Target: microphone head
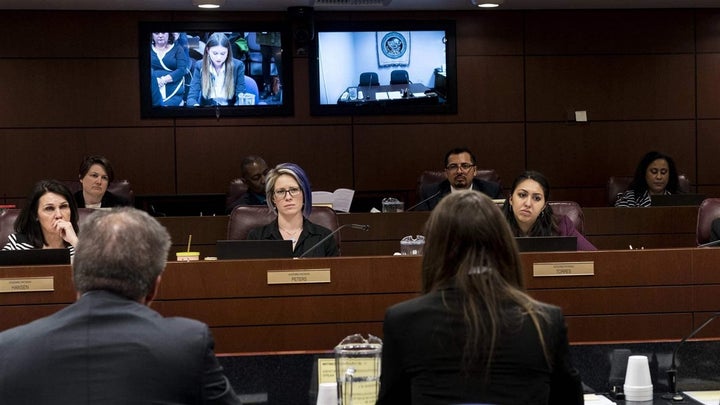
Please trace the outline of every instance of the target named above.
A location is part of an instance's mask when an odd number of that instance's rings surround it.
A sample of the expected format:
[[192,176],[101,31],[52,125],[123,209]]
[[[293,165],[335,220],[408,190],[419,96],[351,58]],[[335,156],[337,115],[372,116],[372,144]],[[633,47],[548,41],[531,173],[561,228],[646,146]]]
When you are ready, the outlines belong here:
[[370,226],[365,224],[350,224],[350,226],[351,228],[360,230],[367,231],[370,229]]

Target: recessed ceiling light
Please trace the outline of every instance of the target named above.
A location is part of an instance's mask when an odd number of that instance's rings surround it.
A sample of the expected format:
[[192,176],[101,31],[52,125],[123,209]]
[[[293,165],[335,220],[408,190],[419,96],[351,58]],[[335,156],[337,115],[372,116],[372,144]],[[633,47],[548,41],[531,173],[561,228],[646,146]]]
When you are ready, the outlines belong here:
[[192,0],[192,4],[200,8],[209,9],[213,9],[218,8],[224,5],[225,1],[226,0]]
[[471,0],[472,5],[482,8],[494,8],[499,6],[502,4],[504,0]]

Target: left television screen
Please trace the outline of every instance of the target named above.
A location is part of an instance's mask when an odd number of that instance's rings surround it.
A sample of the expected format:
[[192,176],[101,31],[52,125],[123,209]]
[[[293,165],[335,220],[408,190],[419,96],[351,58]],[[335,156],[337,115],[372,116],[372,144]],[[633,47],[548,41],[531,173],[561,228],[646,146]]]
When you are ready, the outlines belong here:
[[141,22],[139,30],[139,65],[141,112],[142,118],[229,117],[293,115],[291,52],[283,51],[290,43],[290,33],[283,23],[261,22],[237,22],[211,23],[189,22]]

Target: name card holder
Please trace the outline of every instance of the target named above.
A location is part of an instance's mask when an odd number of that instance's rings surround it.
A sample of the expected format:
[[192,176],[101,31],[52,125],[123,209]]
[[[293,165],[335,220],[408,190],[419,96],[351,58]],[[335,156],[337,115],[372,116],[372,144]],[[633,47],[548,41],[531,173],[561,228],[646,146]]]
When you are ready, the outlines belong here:
[[267,285],[280,284],[304,284],[327,283],[331,283],[331,273],[329,268],[322,269],[314,269],[284,270],[267,270]]
[[47,276],[45,277],[33,277],[11,278],[4,278],[0,279],[0,293],[34,292],[39,292],[54,291],[54,276]]
[[537,263],[533,263],[533,277],[548,277],[571,276],[583,276],[594,275],[594,261],[585,261],[583,262],[557,262]]

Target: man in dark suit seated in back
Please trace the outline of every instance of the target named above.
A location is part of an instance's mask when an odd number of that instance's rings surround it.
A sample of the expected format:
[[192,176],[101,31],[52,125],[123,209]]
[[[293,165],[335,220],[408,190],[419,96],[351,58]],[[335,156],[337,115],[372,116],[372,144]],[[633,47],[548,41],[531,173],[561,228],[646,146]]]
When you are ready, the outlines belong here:
[[176,317],[166,318],[148,307],[157,293],[170,245],[170,238],[166,229],[146,213],[132,208],[119,208],[93,213],[82,225],[73,266],[73,281],[78,294],[77,301],[52,315],[0,333],[0,404],[54,404],[240,404],[214,353],[214,342],[207,325],[191,319]]
[[501,188],[499,184],[478,179],[475,178],[476,170],[476,159],[472,152],[466,148],[463,147],[459,148],[455,148],[447,152],[444,159],[445,171],[447,178],[439,183],[423,185],[420,194],[420,202],[415,209],[418,211],[428,211],[433,209],[439,202],[444,197],[454,191],[472,189],[488,195],[490,198],[495,199],[503,198]]
[[240,176],[247,187],[247,191],[241,196],[227,206],[227,213],[231,213],[234,208],[240,205],[267,205],[265,188],[266,180],[266,176],[269,171],[269,168],[263,158],[258,156],[246,156],[241,162],[241,172]]

